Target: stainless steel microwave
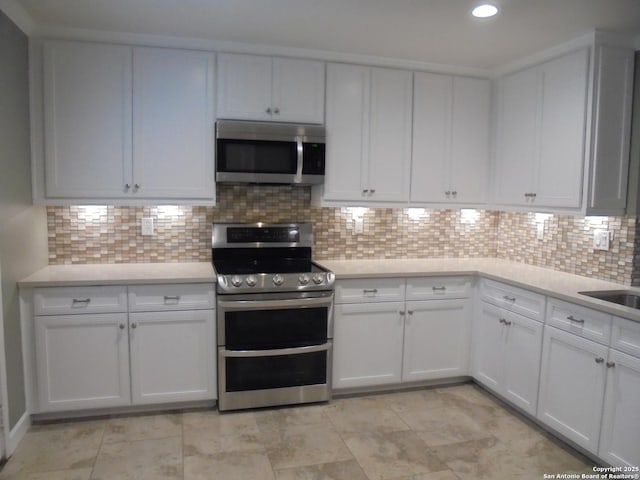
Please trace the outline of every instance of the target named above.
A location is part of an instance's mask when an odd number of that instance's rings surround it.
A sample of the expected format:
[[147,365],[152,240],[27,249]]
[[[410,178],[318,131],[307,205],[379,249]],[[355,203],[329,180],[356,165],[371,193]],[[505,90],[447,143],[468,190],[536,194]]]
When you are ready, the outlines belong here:
[[305,185],[323,183],[325,170],[325,128],[317,125],[303,125],[234,121],[217,121],[216,126],[216,183],[260,183]]

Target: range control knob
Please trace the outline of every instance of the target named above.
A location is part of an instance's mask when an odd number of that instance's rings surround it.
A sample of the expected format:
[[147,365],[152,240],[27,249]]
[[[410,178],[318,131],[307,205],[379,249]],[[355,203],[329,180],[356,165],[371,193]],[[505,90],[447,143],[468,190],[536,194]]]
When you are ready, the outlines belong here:
[[257,284],[257,280],[255,276],[251,275],[247,277],[245,281],[248,287],[253,287]]
[[274,285],[279,286],[283,284],[284,282],[284,278],[282,275],[278,274],[275,274],[272,280],[274,284]]
[[298,279],[299,279],[299,283],[302,285],[307,285],[310,281],[311,280],[309,275],[305,274],[301,274]]
[[318,273],[313,275],[313,282],[316,284],[321,284],[324,280],[324,275],[320,273]]
[[241,286],[243,282],[242,277],[238,276],[233,276],[232,278],[231,276],[231,281],[232,285],[236,287],[240,287]]

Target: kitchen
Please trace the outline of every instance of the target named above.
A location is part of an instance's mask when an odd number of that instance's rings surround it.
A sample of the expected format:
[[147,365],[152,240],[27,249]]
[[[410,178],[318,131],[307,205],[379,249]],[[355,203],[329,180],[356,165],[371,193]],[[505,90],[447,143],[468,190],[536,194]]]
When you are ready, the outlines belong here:
[[[417,175],[410,175],[412,151],[410,146],[416,144],[407,125],[399,121],[389,121],[389,125],[373,122],[375,105],[360,105],[360,114],[364,115],[367,110],[371,123],[360,120],[361,138],[368,138],[367,148],[375,155],[390,155],[384,149],[399,142],[403,155],[392,153],[399,158],[390,168],[377,171],[378,177],[360,178],[361,173],[357,173],[357,191],[349,182],[353,176],[328,164],[324,193],[316,187],[216,185],[215,192],[210,192],[215,184],[201,181],[207,176],[183,172],[168,163],[156,170],[168,169],[172,183],[163,183],[162,175],[155,176],[154,168],[145,168],[144,158],[164,159],[177,157],[174,149],[184,155],[184,151],[190,152],[187,160],[192,163],[194,172],[200,172],[199,167],[213,164],[213,150],[194,148],[194,141],[206,137],[206,129],[199,128],[198,119],[209,118],[214,122],[213,101],[208,109],[195,107],[188,113],[178,111],[188,128],[190,145],[178,142],[168,146],[152,136],[145,137],[154,128],[164,129],[165,133],[176,125],[161,116],[150,117],[157,123],[141,123],[145,114],[154,115],[156,106],[135,95],[137,85],[148,86],[150,95],[157,89],[165,88],[160,80],[149,83],[149,79],[159,79],[158,66],[173,61],[171,57],[154,57],[153,46],[194,48],[200,51],[192,57],[195,65],[206,65],[204,69],[210,68],[217,61],[217,69],[221,69],[221,58],[234,59],[232,54],[219,55],[217,60],[211,60],[211,51],[234,51],[231,45],[211,47],[195,42],[190,45],[183,43],[166,44],[154,39],[123,35],[116,43],[131,45],[146,45],[147,48],[120,49],[121,58],[134,59],[133,86],[134,95],[133,104],[134,132],[143,132],[133,139],[133,151],[142,152],[138,164],[143,166],[133,175],[143,175],[159,185],[154,192],[146,193],[147,181],[138,182],[139,187],[118,170],[115,177],[126,178],[131,187],[124,192],[121,184],[110,192],[97,194],[114,176],[114,168],[100,169],[105,165],[110,165],[109,158],[124,158],[129,155],[128,165],[124,163],[123,170],[131,169],[131,144],[127,148],[126,135],[117,136],[111,128],[109,139],[102,133],[91,132],[91,118],[86,118],[86,135],[91,141],[56,145],[65,154],[60,158],[81,158],[89,146],[101,145],[100,150],[91,154],[97,156],[88,172],[72,172],[76,164],[56,163],[57,158],[44,160],[44,151],[50,152],[51,119],[56,118],[54,134],[69,132],[63,121],[74,114],[71,101],[55,105],[59,111],[46,106],[43,111],[53,113],[54,117],[43,118],[42,110],[35,107],[42,99],[43,91],[35,88],[32,76],[32,92],[25,91],[29,82],[23,79],[22,87],[16,87],[23,99],[31,95],[32,151],[29,155],[28,128],[21,130],[22,139],[11,136],[7,141],[17,145],[6,158],[17,158],[8,171],[22,169],[33,154],[33,196],[37,205],[31,206],[31,174],[23,172],[19,175],[20,184],[7,179],[2,191],[12,196],[6,201],[10,208],[20,203],[20,209],[8,210],[3,220],[11,221],[3,232],[12,232],[17,238],[3,239],[1,256],[2,262],[3,284],[23,280],[38,269],[47,265],[85,264],[90,272],[94,264],[151,263],[187,263],[196,262],[211,265],[211,224],[215,222],[309,222],[313,225],[314,240],[313,249],[314,259],[336,271],[340,280],[340,268],[347,268],[346,264],[332,263],[344,259],[429,259],[447,257],[472,259],[493,258],[546,267],[560,271],[628,285],[636,284],[637,269],[635,263],[636,239],[635,192],[637,182],[629,182],[629,206],[624,214],[625,193],[621,210],[618,205],[605,213],[586,206],[586,201],[581,200],[577,206],[566,204],[576,199],[555,197],[558,208],[545,207],[543,202],[538,209],[525,202],[542,201],[544,187],[537,198],[527,197],[518,200],[508,199],[503,202],[462,198],[464,189],[451,184],[450,178],[439,182],[450,184],[441,193],[460,191],[460,199],[448,198],[404,198],[410,193],[436,192],[426,183],[430,178],[424,178],[424,188],[408,185],[408,181],[416,181]],[[35,400],[28,384],[34,380],[22,375],[23,356],[29,368],[29,358],[19,347],[28,336],[16,311],[18,301],[14,288],[4,286],[3,291],[5,302],[10,301],[13,312],[5,307],[4,316],[6,341],[8,409],[3,409],[3,415],[11,415],[3,421],[16,433],[5,438],[11,452],[26,422],[20,420],[39,410],[31,408]],[[437,81],[443,77],[486,78],[490,75],[475,68],[450,67],[447,71],[441,64],[418,65],[398,60],[366,58],[324,54],[331,65],[327,65],[327,77],[337,80],[327,84],[327,100],[339,97],[339,90],[330,95],[330,85],[339,86],[338,79],[353,73],[365,83],[360,84],[365,90],[385,85],[387,78],[379,74],[395,68],[403,74],[398,77],[410,79],[406,72],[413,69],[442,75],[419,76],[424,82]],[[65,37],[64,33],[50,26],[39,26],[41,34],[36,34],[31,46],[32,75],[42,80],[42,51],[35,47],[39,41],[37,37]],[[425,271],[473,275],[478,272],[507,281],[505,274],[492,273],[487,265],[462,263],[449,269],[431,264]],[[255,46],[251,49],[234,50],[241,54],[265,54],[274,56],[311,57],[317,64],[318,58],[285,49],[268,50],[266,46]],[[397,269],[402,262],[393,262],[383,271],[392,278],[403,277],[401,289],[408,291],[410,279],[416,275],[407,264],[401,273]],[[350,138],[344,139],[334,136],[336,141],[326,143],[329,162],[348,148],[354,148]],[[406,104],[409,83],[403,79],[406,88],[399,93],[401,101],[391,105],[391,114],[402,120],[412,108],[396,108],[403,100]],[[331,117],[339,121],[346,115],[336,115],[340,102],[327,104],[325,123],[331,135]],[[510,279],[512,284],[529,287],[546,294],[559,293],[551,285],[541,286],[533,280],[531,284],[523,284],[521,280]],[[3,2],[3,11],[12,13],[11,17],[20,19],[15,22],[27,30],[29,24],[14,3],[6,8]],[[604,232],[610,244],[608,250],[593,250],[594,234]],[[453,137],[453,146],[464,145],[456,140],[456,131],[443,131],[433,128],[435,138]],[[143,218],[152,218],[154,236],[143,235],[140,226]],[[630,178],[637,178],[637,144],[631,156]],[[47,58],[61,59],[61,66],[84,53],[80,48],[69,57],[51,55]],[[104,103],[105,98],[89,98],[94,113]],[[114,70],[107,68],[100,70],[98,63],[95,74],[104,79]],[[192,95],[213,95],[213,91],[208,84]],[[347,71],[341,62],[370,65]],[[64,74],[72,69],[49,70],[44,73],[45,80],[51,74]],[[29,123],[24,117],[29,115],[23,105],[13,107],[23,115],[22,124]],[[384,130],[390,125],[403,126],[392,130],[397,134],[392,139]],[[397,296],[398,301],[388,303],[409,303],[410,297],[404,293]],[[580,42],[588,45],[593,39],[583,39],[569,47],[567,51],[575,50]],[[13,258],[28,258],[33,265],[18,264]],[[359,273],[365,278],[380,277],[380,272]],[[73,87],[67,91],[56,91],[64,100],[64,95],[74,95]],[[332,151],[340,141],[347,142],[341,152]],[[96,201],[97,197],[113,199],[107,206]],[[191,188],[190,192],[169,191],[177,186]],[[389,179],[390,187],[385,191],[379,178]],[[602,309],[602,305],[587,304],[565,297],[569,301]],[[434,56],[429,61],[452,64],[453,58],[448,62]],[[584,213],[597,213],[610,216],[584,217]],[[441,86],[445,88],[457,89],[455,81]],[[51,175],[51,168],[62,167],[58,175]],[[348,270],[342,270],[344,280],[350,280]],[[120,280],[126,285],[133,280],[121,276]],[[93,40],[115,41],[98,35]],[[608,310],[608,313],[623,315],[620,310]],[[462,118],[472,118],[468,112],[464,110]],[[270,70],[274,64],[267,55],[268,62]],[[360,188],[367,191],[368,197],[363,197]],[[476,294],[475,286],[466,295]],[[349,131],[356,138],[353,128],[340,130]],[[353,155],[362,156],[362,152],[351,151]],[[626,318],[634,318],[632,314],[625,312]],[[151,73],[150,78],[137,72]],[[500,190],[487,188],[484,193]],[[98,52],[85,53],[90,58]],[[550,58],[565,52],[556,51]],[[223,77],[216,76],[215,80],[220,83]],[[27,238],[36,245],[30,245],[25,242]],[[233,98],[233,95],[224,95],[223,99]],[[576,177],[575,173],[570,171],[568,177]],[[637,37],[632,44],[637,50]],[[385,143],[376,145],[376,138]],[[102,85],[106,90],[114,85]],[[587,172],[584,181],[591,180]],[[136,193],[147,198],[135,198]],[[583,290],[594,290],[598,288],[587,287]],[[117,65],[131,65],[128,61]],[[590,191],[585,183],[584,192]],[[13,152],[21,148],[18,156]],[[504,208],[487,208],[497,205]],[[382,195],[380,200],[372,195]],[[346,168],[353,168],[342,161]],[[194,192],[194,185],[201,189]],[[533,190],[525,189],[525,195]],[[533,276],[528,270],[525,276]],[[431,127],[441,124],[432,122]],[[471,177],[478,179],[475,172]],[[529,51],[533,53],[544,48]],[[128,125],[129,136],[132,127]],[[558,175],[565,174],[558,169]],[[538,58],[537,63],[546,59]],[[2,129],[7,132],[14,129]],[[369,207],[363,210],[357,207]],[[44,96],[51,95],[45,91]]]

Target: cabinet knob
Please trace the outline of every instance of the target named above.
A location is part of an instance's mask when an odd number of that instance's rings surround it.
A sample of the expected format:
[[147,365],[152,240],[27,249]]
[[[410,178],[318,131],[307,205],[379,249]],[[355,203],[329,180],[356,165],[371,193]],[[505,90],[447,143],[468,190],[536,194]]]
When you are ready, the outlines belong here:
[[600,357],[596,357],[595,360],[596,363],[599,364],[605,363],[604,362],[604,358]]
[[141,188],[141,184],[137,183],[134,184],[134,189],[137,190]]
[[614,368],[616,364],[614,363],[616,362],[607,362],[606,365],[608,368]]
[[506,324],[506,319],[502,318],[500,318],[499,321],[499,323],[504,324]]
[[512,321],[505,320],[504,323],[506,326],[510,326],[512,323]]
[[407,310],[407,312],[409,315],[413,315],[414,313],[414,311],[412,310]]
[[136,329],[137,327],[137,325],[134,321],[132,324],[131,322],[131,327],[132,329]]
[[446,196],[447,196],[451,195],[451,191],[446,191],[444,192]]
[[363,189],[362,194],[364,195],[368,193],[370,191],[367,189]]
[[265,112],[268,114],[271,114],[272,113],[272,109],[269,107],[268,107]]
[[124,323],[120,323],[119,325],[119,329],[123,330],[125,329],[125,325]]
[[128,183],[126,183],[125,186],[125,190],[129,190],[131,187],[132,186]]
[[456,196],[457,195],[457,191],[453,191],[450,193],[454,196]]
[[277,115],[281,113],[280,112],[279,108],[276,107],[273,112],[273,113]]
[[370,192],[371,196],[372,195],[375,193],[375,189],[371,189]]

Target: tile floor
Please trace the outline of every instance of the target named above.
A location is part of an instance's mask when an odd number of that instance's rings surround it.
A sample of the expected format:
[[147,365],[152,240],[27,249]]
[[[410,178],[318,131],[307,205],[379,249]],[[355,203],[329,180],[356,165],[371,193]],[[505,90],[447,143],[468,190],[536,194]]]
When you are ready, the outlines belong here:
[[194,480],[389,480],[542,479],[544,473],[590,473],[592,466],[587,459],[565,447],[473,384],[456,386],[336,399],[327,404],[220,414],[216,411],[195,411],[171,414],[118,417],[106,419],[37,425],[31,428],[0,475],[0,480],[171,480],[175,479]]

